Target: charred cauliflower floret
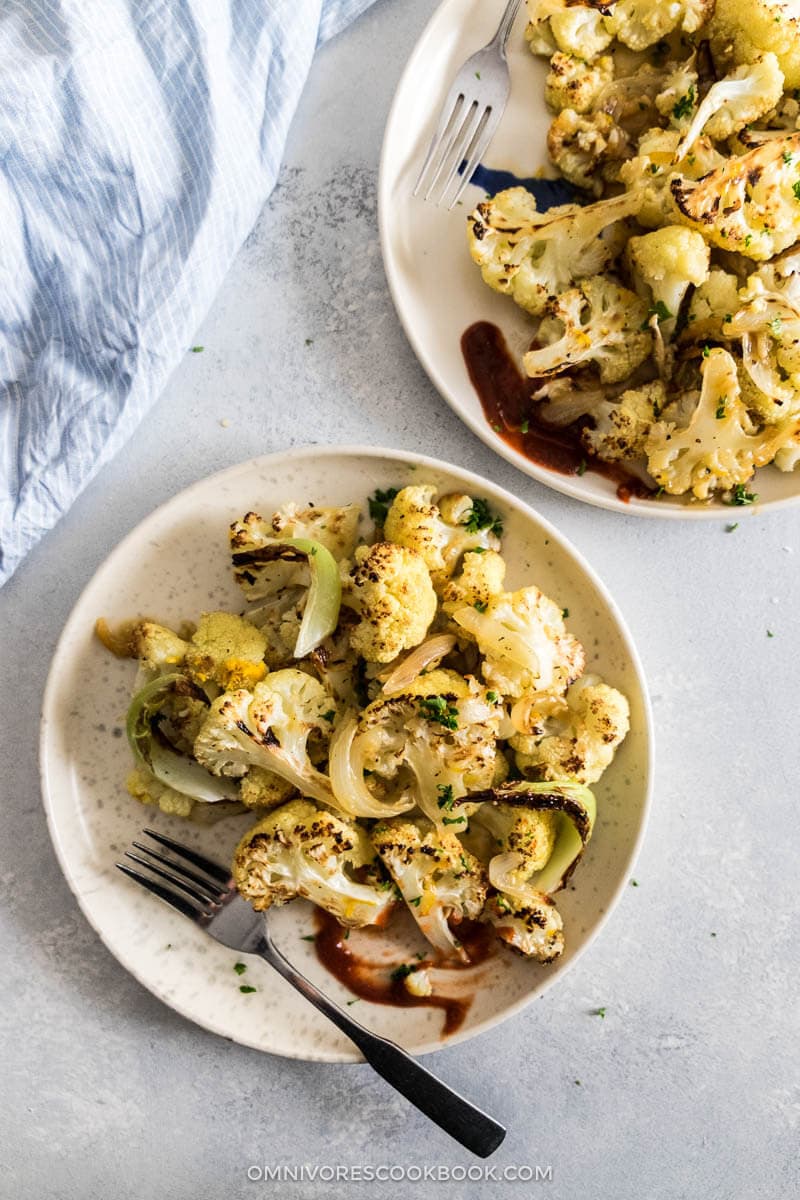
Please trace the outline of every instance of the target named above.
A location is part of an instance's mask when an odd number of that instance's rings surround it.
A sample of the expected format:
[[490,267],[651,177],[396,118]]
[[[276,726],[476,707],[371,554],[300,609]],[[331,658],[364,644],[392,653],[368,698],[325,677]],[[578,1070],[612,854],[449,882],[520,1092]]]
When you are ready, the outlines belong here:
[[703,364],[703,382],[699,399],[687,426],[680,427],[666,420],[653,425],[646,443],[649,472],[661,487],[674,496],[690,492],[698,499],[706,500],[715,492],[728,492],[749,482],[755,469],[771,461],[780,448],[794,437],[800,425],[800,418],[789,417],[779,425],[766,427],[764,432],[758,432],[742,403],[736,361],[725,349],[711,349]]
[[452,615],[454,622],[475,641],[483,658],[482,671],[487,684],[504,696],[518,697],[527,692],[562,692],[583,672],[585,657],[582,645],[566,630],[562,609],[533,585],[514,592],[492,596],[484,612],[472,607],[457,608]]
[[677,151],[677,157],[683,158],[703,131],[714,140],[726,140],[777,106],[783,94],[784,78],[774,54],[768,53],[737,68],[710,88],[696,111]]
[[762,262],[793,245],[800,237],[800,201],[796,192],[800,154],[800,133],[771,139],[743,155],[737,156],[696,182],[675,177],[670,184],[673,199],[684,221],[701,230],[704,237],[714,245]]
[[605,86],[613,79],[614,63],[610,56],[603,56],[589,65],[583,57],[558,51],[551,57],[549,71],[545,83],[545,101],[556,112],[569,107],[580,115],[591,109]]
[[286,802],[295,794],[296,790],[291,783],[272,772],[259,767],[251,767],[241,779],[240,786],[241,801],[249,808],[271,809]]
[[353,823],[319,809],[307,800],[299,799],[277,808],[248,831],[236,849],[233,862],[233,878],[240,893],[259,912],[301,897],[312,901],[335,916],[342,926],[353,927],[384,924],[394,904],[391,886],[382,874],[373,848],[365,832]]
[[752,63],[758,56],[770,52],[775,55],[784,76],[787,89],[800,88],[800,14],[793,0],[753,0],[745,6],[738,0],[717,0],[708,28],[713,56],[718,68],[724,71],[734,66]]
[[657,228],[666,223],[673,223],[679,219],[679,211],[673,197],[670,185],[674,179],[696,180],[724,165],[727,159],[716,150],[707,137],[698,138],[685,158],[675,159],[682,134],[676,129],[667,130],[652,128],[640,138],[636,154],[620,166],[619,177],[626,190],[637,199],[636,220],[645,228]]
[[548,18],[553,39],[561,51],[579,56],[590,62],[609,47],[614,35],[607,29],[600,6],[571,4],[566,0],[528,0],[529,19],[533,24]]
[[542,313],[549,298],[557,296],[578,280],[591,277],[606,270],[621,248],[625,233],[620,222],[638,209],[638,198],[630,194],[586,206],[564,205],[539,213],[534,197],[522,187],[506,190],[480,203],[468,219],[468,233],[472,258],[481,269],[483,279],[493,290],[510,295],[521,308],[535,316]]
[[436,613],[437,598],[424,557],[414,549],[387,541],[357,548],[346,591],[346,604],[358,614],[359,620],[350,630],[349,638],[352,649],[368,661],[379,663],[389,662],[403,651],[422,642]]
[[251,511],[230,526],[230,544],[235,577],[249,600],[257,601],[274,595],[287,586],[308,586],[308,556],[301,551],[291,554],[291,547],[285,546],[282,552],[273,543],[298,539],[313,541],[321,545],[338,561],[351,556],[356,545],[360,508],[354,504],[336,508],[312,507],[301,509],[295,504],[287,504],[275,512],[269,521]]
[[[369,835],[374,847],[398,888],[420,930],[430,943],[444,958],[466,958],[457,936],[457,924],[462,919],[476,919],[482,911],[487,892],[487,879],[482,865],[461,843],[453,833],[435,826],[426,819],[396,818],[376,824]],[[456,927],[455,933],[451,928],[451,921]]]
[[228,612],[217,611],[203,614],[187,651],[185,660],[187,669],[193,680],[201,686],[211,681],[224,689],[251,686],[263,679],[267,670],[264,660],[266,640],[259,630],[243,618]]
[[441,496],[437,501],[437,490],[432,484],[404,487],[392,501],[385,520],[384,533],[387,541],[420,555],[429,571],[435,588],[441,588],[456,569],[463,555],[476,549],[499,550],[502,531],[502,519],[491,511],[486,501],[458,493]]
[[589,452],[606,461],[626,460],[644,455],[646,439],[652,426],[658,419],[667,401],[666,388],[662,381],[658,380],[625,391],[614,400],[604,400],[591,409],[592,424],[584,427],[581,432],[581,442]]
[[208,825],[245,811],[244,805],[233,799],[213,802],[206,802],[185,794],[174,789],[140,765],[130,772],[126,781],[126,787],[130,795],[142,804],[155,807],[167,815],[191,820],[199,824]]
[[563,921],[554,904],[547,896],[540,894],[537,901],[523,903],[503,893],[495,892],[489,896],[480,919],[494,927],[497,937],[514,950],[526,957],[542,963],[549,963],[561,955],[564,948]]
[[588,785],[598,780],[611,762],[616,750],[629,730],[629,708],[627,700],[621,693],[593,676],[588,676],[569,687],[561,708],[552,710],[544,728],[531,735],[517,734],[511,740],[519,770],[528,778],[546,780],[574,780]]
[[443,589],[441,597],[444,611],[451,612],[453,608],[470,605],[478,609],[485,608],[492,596],[502,592],[506,569],[505,561],[497,551],[489,550],[483,553],[471,552],[465,554],[460,573],[450,579]]
[[330,736],[331,699],[319,681],[296,669],[286,669],[271,674],[251,691],[241,689],[223,694],[214,701],[195,741],[194,752],[196,760],[214,775],[240,777],[255,766],[276,774],[303,794],[324,803],[336,805],[328,778],[313,767],[308,748],[310,738],[324,739]]
[[738,296],[739,282],[736,276],[720,268],[712,268],[706,280],[698,286],[691,298],[687,316],[687,323],[682,335],[684,340],[700,341],[715,340],[728,336],[729,331],[724,329],[727,319],[739,309],[741,303]]
[[601,381],[605,383],[617,382],[625,378],[648,357],[652,349],[652,334],[645,328],[648,317],[647,305],[633,293],[606,276],[598,276],[548,302],[545,319],[540,324],[537,339],[543,346],[525,353],[523,363],[527,374],[534,378],[544,378],[573,369],[583,364],[595,363],[599,368]]
[[603,191],[601,168],[621,162],[629,157],[631,148],[628,136],[607,112],[600,111],[581,114],[566,107],[555,118],[548,131],[547,148],[550,160],[568,181],[598,197]]
[[189,647],[187,642],[176,633],[167,627],[147,619],[123,622],[113,630],[104,618],[99,618],[95,625],[95,633],[104,646],[118,657],[138,659],[149,671],[162,671],[182,665]]
[[633,50],[641,51],[661,41],[674,31],[692,33],[698,30],[707,20],[714,8],[714,0],[670,0],[664,3],[651,0],[615,0],[604,20],[605,27],[622,43]]

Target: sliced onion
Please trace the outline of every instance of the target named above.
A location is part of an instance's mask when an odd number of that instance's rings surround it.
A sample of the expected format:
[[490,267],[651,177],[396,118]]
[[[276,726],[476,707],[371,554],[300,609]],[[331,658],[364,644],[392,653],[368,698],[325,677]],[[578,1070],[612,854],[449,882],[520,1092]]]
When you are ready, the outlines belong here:
[[[559,819],[554,848],[548,861],[542,869],[531,874],[523,886],[548,896],[564,887],[575,869],[591,836],[596,814],[596,800],[590,789],[576,781],[531,783],[524,781],[503,784],[469,796],[469,802],[497,804],[501,803],[543,811],[557,812]],[[511,868],[506,860],[497,867],[501,875]],[[508,860],[505,854],[495,857]]]
[[367,818],[386,818],[408,811],[414,804],[413,799],[406,798],[392,803],[383,802],[374,796],[366,784],[357,749],[354,745],[359,721],[354,713],[349,713],[340,723],[331,740],[329,758],[329,773],[334,796],[339,807],[349,816]]
[[524,903],[529,902],[532,890],[526,882],[522,887],[515,878],[518,871],[524,864],[524,857],[518,852],[510,851],[493,856],[488,865],[488,871],[490,882],[495,889]]
[[329,550],[316,540],[304,538],[272,539],[251,550],[233,552],[232,559],[235,568],[252,565],[262,565],[283,560],[296,561],[306,559],[309,568],[310,584],[307,599],[294,652],[294,658],[303,658],[318,646],[337,626],[341,601],[341,582],[338,565]]
[[234,782],[213,776],[194,760],[164,746],[153,730],[153,720],[168,692],[179,682],[185,682],[187,678],[179,673],[169,673],[147,683],[135,693],[129,706],[126,723],[127,738],[136,761],[152,773],[157,779],[177,792],[205,803],[238,800],[238,791]]
[[378,677],[383,679],[383,691],[385,695],[394,695],[400,693],[406,687],[415,681],[421,673],[433,664],[438,664],[455,646],[456,638],[449,634],[439,634],[424,641],[387,673]]

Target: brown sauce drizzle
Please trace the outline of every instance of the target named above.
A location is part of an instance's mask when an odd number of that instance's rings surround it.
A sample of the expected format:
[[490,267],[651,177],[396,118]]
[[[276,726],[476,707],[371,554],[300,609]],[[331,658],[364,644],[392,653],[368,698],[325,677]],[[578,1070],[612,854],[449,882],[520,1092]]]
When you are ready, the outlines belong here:
[[[480,400],[487,421],[506,443],[531,461],[563,475],[579,475],[590,470],[617,483],[617,497],[627,503],[631,497],[645,498],[655,494],[646,484],[619,464],[608,463],[587,452],[580,442],[580,433],[585,420],[566,427],[552,427],[537,417],[537,404],[531,402],[531,393],[537,389],[537,381],[523,376],[509,351],[502,333],[493,323],[481,321],[470,326],[462,335],[461,348],[470,379]],[[527,422],[526,433],[521,428]]]
[[[355,995],[370,1002],[400,1007],[427,1006],[441,1008],[444,1014],[443,1036],[451,1035],[461,1026],[471,1005],[473,996],[455,998],[442,995],[416,996],[407,990],[404,977],[392,978],[392,966],[377,963],[349,949],[346,931],[332,915],[318,908],[314,914],[316,929],[315,948],[318,959],[327,970]],[[495,946],[494,931],[485,925],[467,920],[458,923],[457,933],[469,959],[468,964],[448,963],[446,968],[455,972],[481,963],[492,955]],[[432,959],[413,964],[421,968],[440,965]]]

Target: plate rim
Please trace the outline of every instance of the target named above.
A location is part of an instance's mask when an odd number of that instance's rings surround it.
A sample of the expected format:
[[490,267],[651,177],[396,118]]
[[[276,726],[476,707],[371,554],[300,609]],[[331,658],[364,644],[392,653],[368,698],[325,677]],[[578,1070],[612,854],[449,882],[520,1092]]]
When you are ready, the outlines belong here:
[[355,444],[317,445],[310,443],[243,460],[198,479],[157,505],[117,542],[89,577],[72,606],[53,651],[42,700],[38,744],[40,788],[48,831],[60,870],[85,919],[121,967],[158,1000],[197,1027],[260,1052],[298,1061],[350,1063],[364,1062],[359,1052],[349,1056],[310,1053],[291,1049],[268,1049],[245,1036],[236,1036],[206,1017],[202,1019],[149,983],[116,943],[106,936],[88,909],[59,836],[54,809],[55,782],[51,788],[47,740],[57,721],[55,710],[62,657],[66,655],[85,595],[134,538],[162,516],[171,505],[212,482],[247,469],[268,469],[274,462],[308,458],[355,456],[386,460],[440,471],[461,478],[470,486],[486,490],[533,520],[579,567],[599,593],[612,616],[635,675],[643,701],[645,762],[643,796],[638,830],[625,862],[621,864],[620,878],[589,938],[574,954],[556,976],[544,977],[535,992],[522,996],[501,1012],[439,1041],[427,1042],[413,1051],[415,1056],[436,1052],[480,1036],[518,1014],[566,975],[598,938],[618,906],[642,847],[653,808],[655,757],[655,738],[652,705],[643,665],[629,627],[614,597],[585,557],[564,534],[530,504],[482,475],[443,460],[409,451]]
[[[730,519],[730,512],[742,512],[734,506],[716,505],[705,507],[676,503],[656,504],[633,497],[628,501],[622,501],[614,494],[586,494],[573,480],[574,476],[563,476],[525,457],[494,432],[487,421],[464,411],[441,377],[435,362],[413,331],[400,300],[399,271],[391,249],[389,228],[390,222],[391,192],[388,179],[388,161],[392,153],[391,136],[400,116],[402,95],[415,72],[417,59],[423,57],[427,42],[446,8],[455,8],[462,0],[441,0],[429,18],[414,45],[396,85],[386,122],[380,152],[377,195],[378,230],[384,271],[397,317],[416,358],[440,396],[460,420],[488,447],[530,478],[573,500],[619,514],[647,519],[725,521]],[[753,516],[800,505],[800,484],[794,495],[753,504],[746,510]]]

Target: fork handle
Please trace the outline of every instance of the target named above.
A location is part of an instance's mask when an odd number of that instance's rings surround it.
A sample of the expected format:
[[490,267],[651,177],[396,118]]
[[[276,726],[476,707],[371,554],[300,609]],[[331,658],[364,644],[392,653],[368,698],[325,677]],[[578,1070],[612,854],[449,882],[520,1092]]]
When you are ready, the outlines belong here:
[[516,16],[522,2],[522,0],[509,0],[497,30],[490,44],[491,45],[497,45],[505,58],[505,48]]
[[374,1034],[352,1018],[293,967],[273,943],[263,938],[254,951],[278,971],[288,982],[349,1037],[375,1071],[430,1119],[457,1141],[479,1157],[488,1157],[499,1147],[506,1135],[506,1129],[492,1118],[445,1084],[392,1041]]

